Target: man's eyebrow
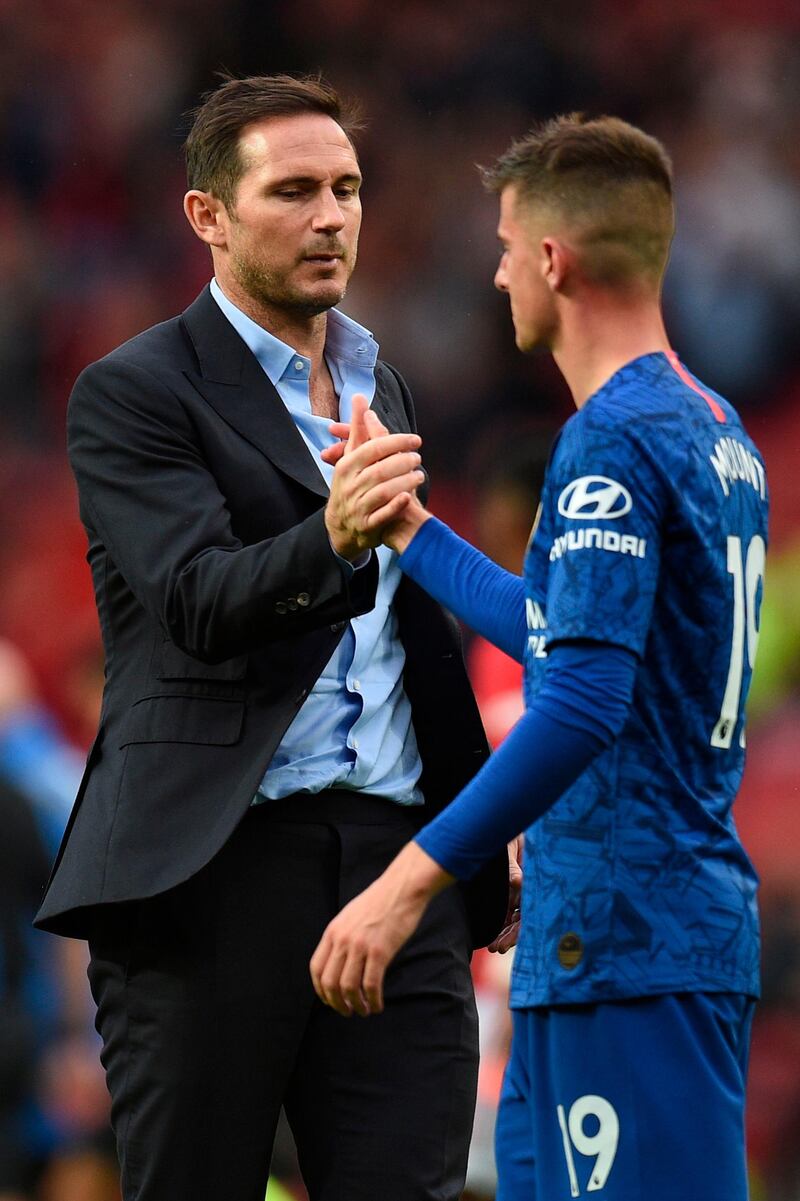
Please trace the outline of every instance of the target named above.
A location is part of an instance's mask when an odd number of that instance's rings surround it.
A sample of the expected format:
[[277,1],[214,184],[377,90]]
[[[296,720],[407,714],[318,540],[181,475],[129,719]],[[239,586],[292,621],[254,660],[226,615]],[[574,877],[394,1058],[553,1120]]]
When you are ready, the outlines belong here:
[[[319,178],[313,175],[295,174],[272,181],[268,186],[272,188],[284,187],[290,185],[316,185],[320,183]],[[349,172],[336,177],[334,181],[335,184],[348,183],[362,184],[362,177],[360,173]]]

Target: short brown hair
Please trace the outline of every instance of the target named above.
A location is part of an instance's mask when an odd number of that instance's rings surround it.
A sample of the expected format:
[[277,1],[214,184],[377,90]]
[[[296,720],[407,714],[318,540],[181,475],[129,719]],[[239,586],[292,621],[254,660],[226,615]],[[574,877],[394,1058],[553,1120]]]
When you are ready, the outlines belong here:
[[229,211],[233,212],[237,186],[245,167],[239,152],[239,135],[248,124],[265,118],[289,116],[307,112],[316,112],[329,116],[340,125],[351,142],[362,124],[357,106],[341,99],[332,86],[320,76],[281,75],[240,77],[224,76],[221,85],[203,95],[200,105],[189,114],[193,124],[184,145],[188,186],[211,193],[220,199]]
[[593,119],[578,113],[556,117],[514,142],[493,167],[481,171],[486,188],[496,193],[515,187],[517,203],[547,209],[565,220],[585,251],[585,265],[594,278],[610,284],[640,273],[659,280],[665,266],[674,227],[671,159],[658,140],[618,118],[605,116]]

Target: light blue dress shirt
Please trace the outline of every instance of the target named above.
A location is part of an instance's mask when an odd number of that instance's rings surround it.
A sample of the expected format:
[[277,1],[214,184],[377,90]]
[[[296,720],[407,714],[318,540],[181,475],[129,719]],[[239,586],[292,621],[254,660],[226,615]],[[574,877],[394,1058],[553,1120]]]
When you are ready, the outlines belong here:
[[[396,554],[383,546],[376,550],[380,571],[375,607],[367,614],[354,618],[273,756],[256,797],[256,802],[301,792],[316,793],[328,788],[348,789],[389,798],[401,804],[421,804],[423,799],[417,783],[422,770],[408,702],[402,683],[405,655],[392,602],[401,576]],[[334,469],[321,460],[321,451],[336,441],[329,429],[330,419],[312,414],[309,394],[310,360],[267,332],[232,303],[213,279],[210,290],[220,308],[255,356],[291,414],[323,478],[330,485]],[[368,331],[334,308],[328,312],[325,357],[339,401],[340,420],[350,421],[353,394],[362,393],[373,403],[378,346]]]

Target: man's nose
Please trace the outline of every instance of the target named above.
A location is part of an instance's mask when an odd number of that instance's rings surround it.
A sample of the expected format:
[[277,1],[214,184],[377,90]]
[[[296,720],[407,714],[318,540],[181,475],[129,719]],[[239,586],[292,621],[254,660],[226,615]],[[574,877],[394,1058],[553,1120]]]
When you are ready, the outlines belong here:
[[314,214],[312,225],[315,231],[332,230],[341,230],[345,224],[345,217],[335,195],[331,189],[320,193],[319,203]]
[[493,281],[496,289],[502,292],[507,292],[508,290],[507,277],[505,269],[502,263],[498,266]]

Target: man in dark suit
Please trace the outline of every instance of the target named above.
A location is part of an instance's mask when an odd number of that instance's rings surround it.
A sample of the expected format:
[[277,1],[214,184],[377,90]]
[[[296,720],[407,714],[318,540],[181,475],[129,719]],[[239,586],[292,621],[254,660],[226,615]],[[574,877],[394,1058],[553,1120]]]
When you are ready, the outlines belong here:
[[[82,373],[69,404],[69,440],[107,656],[108,675],[100,729],[40,915],[41,927],[91,940],[90,969],[127,1201],[261,1201],[277,1117],[285,1105],[312,1201],[455,1199],[463,1186],[476,1080],[476,1021],[468,967],[469,948],[496,935],[505,910],[504,864],[496,863],[469,892],[442,895],[393,971],[381,1022],[348,1022],[319,1005],[307,974],[309,956],[330,918],[381,871],[429,814],[446,804],[485,759],[486,746],[449,618],[400,574],[394,554],[378,547],[381,529],[423,484],[411,397],[366,330],[336,310],[355,262],[360,219],[360,173],[347,112],[325,83],[280,76],[227,81],[203,101],[187,143],[187,218],[212,253],[215,279],[185,313],[140,335]],[[333,470],[320,457],[336,419],[352,420],[351,453]],[[368,402],[390,432],[371,443],[362,432]]]

